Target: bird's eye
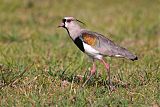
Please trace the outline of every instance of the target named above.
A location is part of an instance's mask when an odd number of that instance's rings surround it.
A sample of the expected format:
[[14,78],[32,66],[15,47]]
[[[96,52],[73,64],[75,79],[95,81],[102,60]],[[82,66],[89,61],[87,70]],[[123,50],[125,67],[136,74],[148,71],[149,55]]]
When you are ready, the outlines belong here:
[[66,21],[70,23],[70,22],[73,20],[70,19],[66,20]]

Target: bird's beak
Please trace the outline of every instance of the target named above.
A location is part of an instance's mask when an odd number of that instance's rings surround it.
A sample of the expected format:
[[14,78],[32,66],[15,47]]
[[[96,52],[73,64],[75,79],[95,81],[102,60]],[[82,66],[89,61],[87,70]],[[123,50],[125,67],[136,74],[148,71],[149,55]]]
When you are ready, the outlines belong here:
[[65,27],[65,24],[63,22],[57,27]]

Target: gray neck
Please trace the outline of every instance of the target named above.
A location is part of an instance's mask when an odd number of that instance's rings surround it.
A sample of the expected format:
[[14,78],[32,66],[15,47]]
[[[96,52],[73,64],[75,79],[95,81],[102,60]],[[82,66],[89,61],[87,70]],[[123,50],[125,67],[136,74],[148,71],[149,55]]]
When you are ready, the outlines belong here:
[[71,28],[66,28],[70,37],[74,40],[78,37],[81,31],[81,29],[79,25],[75,26]]

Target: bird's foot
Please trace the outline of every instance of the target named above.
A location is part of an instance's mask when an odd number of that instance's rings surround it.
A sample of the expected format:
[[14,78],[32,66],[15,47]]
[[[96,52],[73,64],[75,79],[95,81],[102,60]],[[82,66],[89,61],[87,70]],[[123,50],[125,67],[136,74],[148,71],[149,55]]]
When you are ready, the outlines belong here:
[[109,85],[109,90],[112,92],[116,90],[115,86],[111,85]]
[[77,75],[76,78],[77,76],[78,80],[82,81],[84,77],[83,75]]
[[82,86],[83,88],[85,86],[92,76],[91,74],[88,78],[87,76],[87,79]]
[[109,83],[108,86],[110,91],[112,92],[116,90],[115,86],[114,86],[110,80],[109,79]]

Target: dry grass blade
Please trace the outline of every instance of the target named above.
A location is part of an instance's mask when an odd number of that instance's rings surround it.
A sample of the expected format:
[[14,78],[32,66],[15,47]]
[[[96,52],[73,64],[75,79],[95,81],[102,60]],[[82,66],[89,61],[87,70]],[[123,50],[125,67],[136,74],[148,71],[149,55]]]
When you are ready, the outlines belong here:
[[24,71],[17,76],[15,77],[9,82],[1,86],[0,89],[1,89],[6,86],[10,85],[22,77],[24,74],[26,72],[35,64],[33,63],[29,65],[24,69]]

